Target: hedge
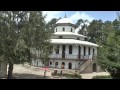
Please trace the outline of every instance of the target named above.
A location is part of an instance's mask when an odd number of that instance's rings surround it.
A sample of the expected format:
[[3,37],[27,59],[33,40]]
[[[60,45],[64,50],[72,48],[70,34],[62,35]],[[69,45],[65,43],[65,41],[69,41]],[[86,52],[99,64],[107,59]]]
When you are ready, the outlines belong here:
[[[82,78],[81,75],[77,74],[69,74],[65,73],[63,74],[62,75],[63,76],[68,77],[77,78],[81,79]],[[57,72],[56,76],[61,76],[61,75],[59,72],[58,74]],[[53,72],[51,75],[54,76],[55,76]]]
[[111,79],[113,78],[109,75],[105,75],[107,76],[93,76],[92,79]]

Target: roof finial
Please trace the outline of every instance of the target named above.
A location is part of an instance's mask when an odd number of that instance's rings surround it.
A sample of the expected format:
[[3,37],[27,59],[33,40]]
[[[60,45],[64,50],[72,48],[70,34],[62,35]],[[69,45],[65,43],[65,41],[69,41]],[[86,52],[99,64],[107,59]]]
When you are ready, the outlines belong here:
[[64,18],[67,18],[66,13]]

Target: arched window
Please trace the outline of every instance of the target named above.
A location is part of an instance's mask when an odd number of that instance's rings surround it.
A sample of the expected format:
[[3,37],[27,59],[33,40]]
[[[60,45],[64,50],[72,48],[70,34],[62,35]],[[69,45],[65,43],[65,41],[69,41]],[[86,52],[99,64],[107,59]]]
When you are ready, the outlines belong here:
[[62,62],[61,67],[63,70],[65,68],[65,64],[66,63]]
[[72,45],[69,45],[69,54],[72,54]]
[[50,65],[52,65],[52,62],[50,62]]
[[63,31],[65,31],[65,28],[63,26]]
[[86,41],[89,39],[85,38],[85,42]]
[[81,39],[77,37],[77,40],[79,40]]
[[62,37],[63,36],[59,36],[60,40]]
[[72,29],[71,27],[71,31],[72,33]]
[[68,69],[72,69],[72,63],[69,63],[68,65]]

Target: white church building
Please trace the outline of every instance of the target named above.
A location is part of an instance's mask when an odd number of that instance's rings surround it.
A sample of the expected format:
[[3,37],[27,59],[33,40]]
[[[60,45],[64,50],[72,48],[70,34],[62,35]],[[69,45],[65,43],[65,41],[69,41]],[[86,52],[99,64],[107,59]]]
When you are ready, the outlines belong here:
[[[57,21],[54,29],[54,33],[52,37],[51,38],[51,42],[53,45],[53,52],[50,54],[49,59],[49,67],[54,68],[60,69],[64,69],[79,70],[81,72],[88,72],[99,71],[99,69],[100,69],[96,63],[97,55],[97,49],[98,45],[87,41],[87,37],[83,35],[76,33],[75,32],[77,28],[69,19],[65,17]],[[44,63],[39,60],[34,61],[33,59],[32,64],[32,65],[40,67],[40,66],[44,66]]]

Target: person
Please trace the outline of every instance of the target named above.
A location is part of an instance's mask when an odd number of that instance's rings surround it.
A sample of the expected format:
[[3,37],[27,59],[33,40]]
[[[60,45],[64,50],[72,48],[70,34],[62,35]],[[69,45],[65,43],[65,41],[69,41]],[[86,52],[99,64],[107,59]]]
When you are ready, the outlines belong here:
[[44,78],[46,75],[46,69],[44,72]]

